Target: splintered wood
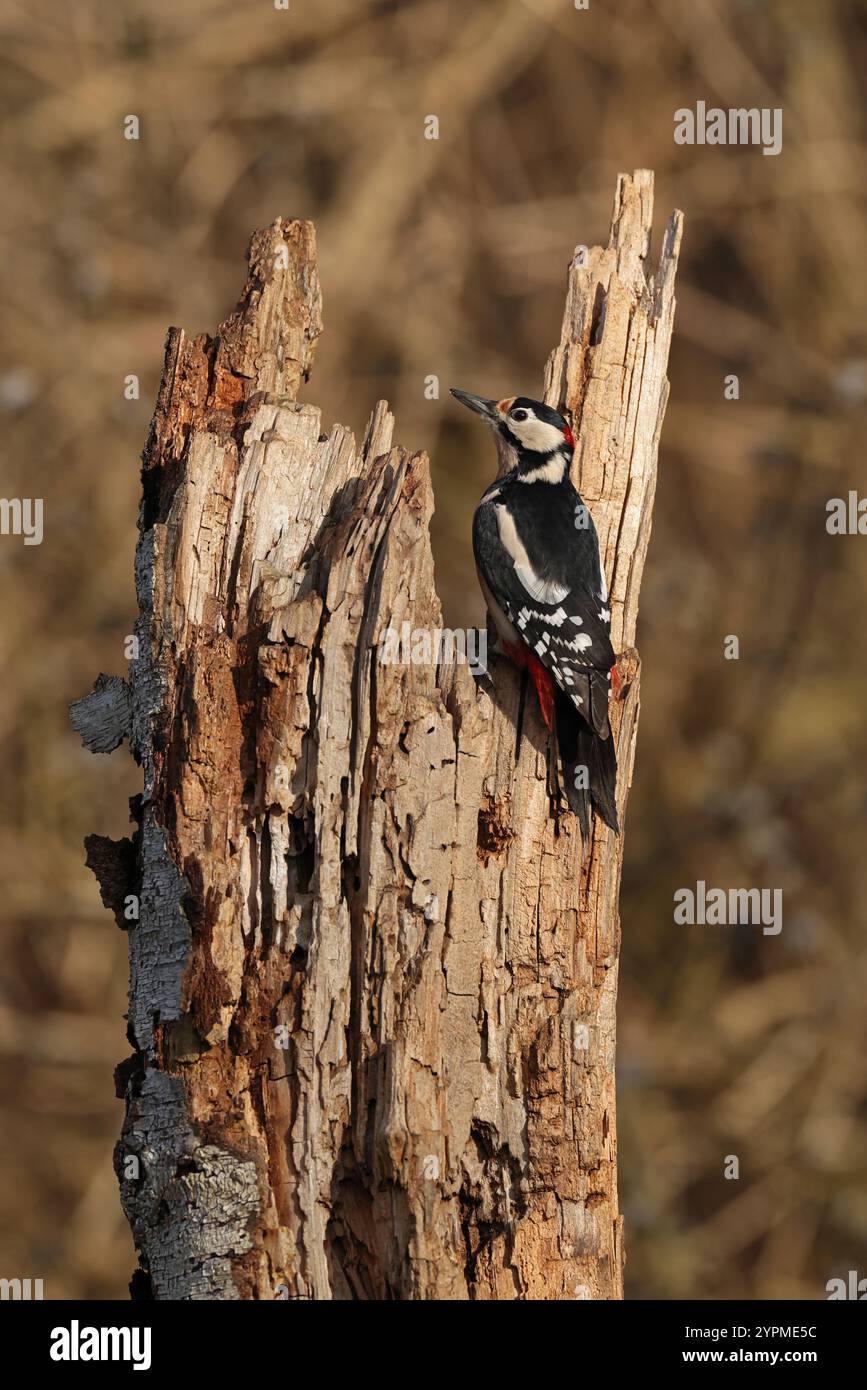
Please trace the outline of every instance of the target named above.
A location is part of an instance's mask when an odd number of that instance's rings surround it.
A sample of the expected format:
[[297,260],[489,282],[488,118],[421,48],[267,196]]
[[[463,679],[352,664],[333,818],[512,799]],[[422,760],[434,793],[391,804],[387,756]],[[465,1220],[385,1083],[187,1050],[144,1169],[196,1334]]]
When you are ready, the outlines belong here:
[[[584,863],[576,820],[550,791],[545,730],[517,672],[496,656],[478,681],[460,661],[426,665],[377,659],[385,631],[441,629],[429,535],[433,500],[426,456],[392,446],[393,416],[379,403],[360,447],[342,426],[324,433],[319,411],[294,399],[309,371],[322,320],[312,225],[280,220],[251,239],[249,275],[238,307],[212,339],[170,332],[162,383],[144,461],[137,571],[139,650],[126,684],[105,678],[75,709],[76,728],[97,752],[128,736],[145,775],[131,842],[90,837],[88,857],[119,920],[130,895],[141,907],[129,926],[131,1056],[117,1071],[127,1115],[115,1158],[123,1202],[142,1258],[136,1288],[159,1299],[564,1299],[621,1297],[623,1253],[617,1201],[614,1073],[618,898],[622,843],[597,821]],[[562,340],[547,366],[546,399],[567,404],[576,423],[576,482],[591,505],[611,586],[615,649],[631,649],[651,515],[673,311],[680,214],[668,224],[659,271],[649,275],[652,175],[620,176],[609,245],[570,267]],[[625,651],[623,696],[612,716],[619,749],[621,821],[630,778],[638,713],[638,657]]]

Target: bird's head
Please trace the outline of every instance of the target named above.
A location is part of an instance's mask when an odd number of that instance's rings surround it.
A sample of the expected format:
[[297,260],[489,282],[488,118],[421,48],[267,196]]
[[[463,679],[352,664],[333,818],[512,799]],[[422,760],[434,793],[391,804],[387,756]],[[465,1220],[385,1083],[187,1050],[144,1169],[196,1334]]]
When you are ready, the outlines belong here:
[[520,475],[528,478],[539,477],[549,481],[560,481],[566,475],[574,448],[574,439],[569,424],[559,412],[541,402],[520,396],[497,401],[479,397],[452,387],[450,392],[456,399],[481,416],[494,430],[501,464],[504,469],[517,468]]

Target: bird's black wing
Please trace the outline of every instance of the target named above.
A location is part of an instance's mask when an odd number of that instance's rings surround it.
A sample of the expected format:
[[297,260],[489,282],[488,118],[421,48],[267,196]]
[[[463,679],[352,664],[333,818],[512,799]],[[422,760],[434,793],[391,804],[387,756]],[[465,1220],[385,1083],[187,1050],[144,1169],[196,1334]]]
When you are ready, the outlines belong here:
[[610,640],[610,617],[598,561],[598,544],[592,520],[582,535],[559,530],[553,513],[549,547],[538,520],[508,506],[495,487],[491,487],[474,515],[473,544],[478,568],[492,595],[514,628],[592,729],[603,739],[609,734],[608,705],[611,669],[616,658]]

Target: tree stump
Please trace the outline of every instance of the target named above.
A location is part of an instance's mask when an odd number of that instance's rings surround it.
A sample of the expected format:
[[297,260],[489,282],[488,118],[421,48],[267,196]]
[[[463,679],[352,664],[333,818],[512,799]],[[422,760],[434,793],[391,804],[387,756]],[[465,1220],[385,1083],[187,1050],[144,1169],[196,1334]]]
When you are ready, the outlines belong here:
[[[128,1034],[134,1053],[117,1071],[127,1114],[114,1160],[141,1263],[132,1291],[155,1299],[606,1299],[622,1297],[622,1232],[617,1200],[614,1074],[619,878],[624,843],[597,820],[583,854],[577,822],[552,786],[545,726],[517,671],[496,656],[478,681],[457,655],[425,664],[379,660],[385,631],[441,631],[428,526],[434,503],[426,457],[392,446],[393,417],[380,401],[360,447],[341,425],[324,435],[318,410],[295,399],[312,362],[322,311],[311,223],[280,220],[251,238],[248,279],[237,307],[212,338],[169,331],[163,376],[145,455],[136,571],[139,614],[128,682],[106,677],[73,709],[75,726],[94,751],[110,751],[126,733],[144,776],[130,841],[88,837],[88,855],[106,903],[128,930],[131,973]],[[561,341],[546,365],[545,400],[571,409],[576,437],[575,480],[598,526],[623,689],[611,716],[620,765],[618,809],[622,826],[637,731],[640,680],[634,638],[665,401],[681,214],[669,221],[657,272],[649,274],[652,174],[619,177],[608,247],[580,251],[570,268]]]

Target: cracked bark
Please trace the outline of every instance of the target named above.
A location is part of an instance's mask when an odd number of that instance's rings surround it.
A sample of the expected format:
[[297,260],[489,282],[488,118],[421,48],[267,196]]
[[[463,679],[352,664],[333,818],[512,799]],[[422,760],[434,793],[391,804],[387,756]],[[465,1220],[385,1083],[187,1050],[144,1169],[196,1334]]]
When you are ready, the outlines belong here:
[[[577,824],[553,790],[543,725],[515,670],[495,656],[478,682],[464,664],[383,665],[376,654],[384,630],[442,628],[428,532],[433,501],[426,457],[392,446],[393,416],[378,403],[360,448],[341,425],[323,435],[318,409],[296,402],[322,324],[312,225],[280,220],[251,239],[249,276],[237,308],[212,339],[170,330],[161,387],[144,457],[137,572],[139,649],[126,683],[107,677],[74,710],[74,723],[94,751],[108,751],[126,734],[144,773],[132,840],[88,839],[89,861],[117,918],[130,893],[141,905],[129,927],[131,1057],[117,1069],[127,1114],[114,1160],[141,1263],[133,1290],[160,1299],[384,1298],[477,1299],[621,1297],[623,1254],[617,1199],[614,1062],[619,879],[623,844],[597,821],[583,860]],[[652,174],[619,178],[609,245],[570,267],[562,337],[545,370],[546,400],[571,408],[577,429],[575,479],[598,525],[625,690],[611,716],[619,754],[621,824],[632,767],[640,695],[634,627],[652,508],[681,219],[670,219],[657,272],[649,274]]]

